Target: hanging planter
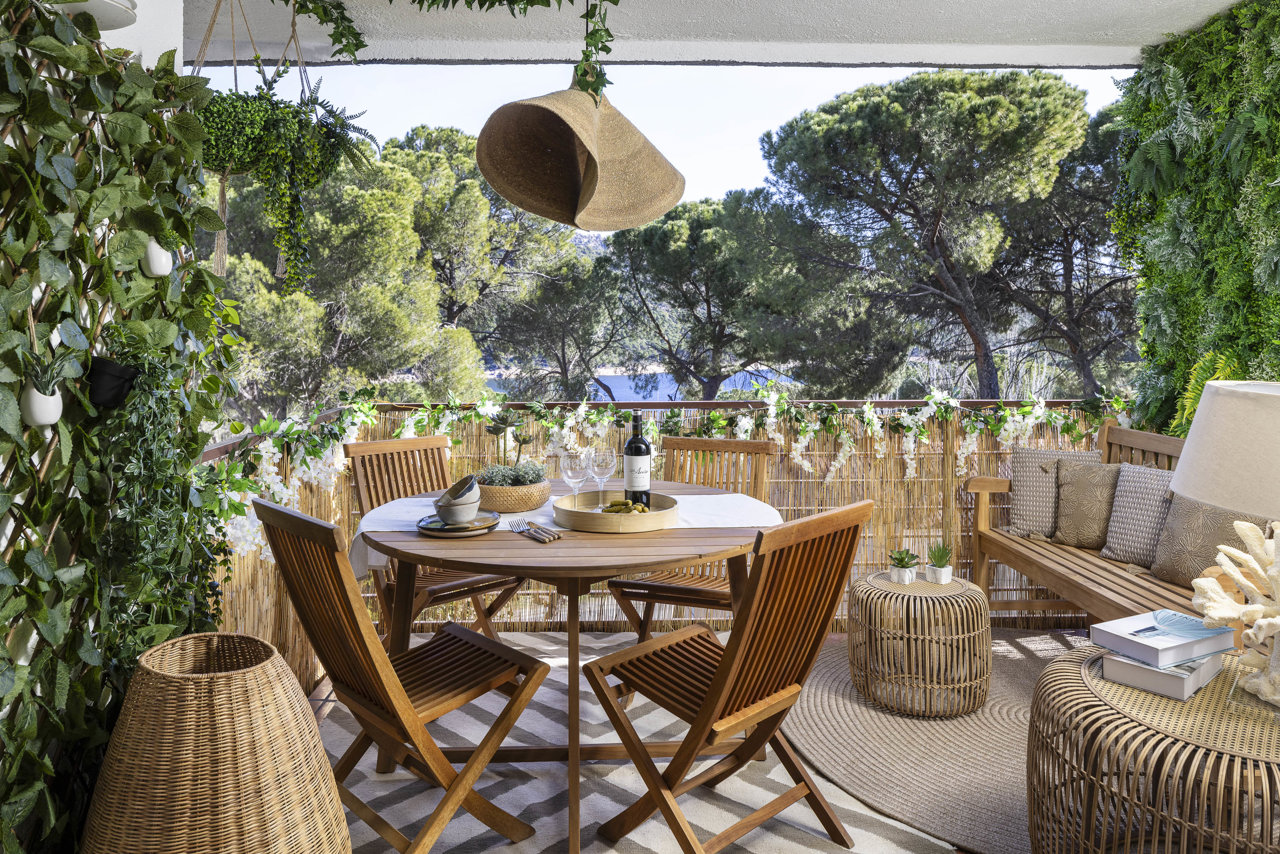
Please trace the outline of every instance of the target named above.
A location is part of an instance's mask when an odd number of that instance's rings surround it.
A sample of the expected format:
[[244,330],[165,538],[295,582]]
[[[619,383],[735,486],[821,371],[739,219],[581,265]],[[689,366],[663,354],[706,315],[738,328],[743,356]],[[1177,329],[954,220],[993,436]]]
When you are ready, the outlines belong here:
[[141,372],[136,368],[120,364],[112,360],[100,357],[94,357],[91,362],[87,377],[89,386],[89,399],[92,405],[99,409],[113,409],[122,405],[133,386],[134,381]]
[[173,257],[171,252],[163,247],[155,238],[150,238],[140,262],[143,273],[148,277],[157,278],[164,278],[169,276],[173,268]]
[[54,425],[60,420],[63,409],[63,404],[59,383],[64,379],[80,376],[81,369],[75,353],[67,349],[59,348],[55,355],[47,361],[27,350],[20,351],[20,357],[25,365],[25,383],[19,399],[19,409],[24,423],[33,428]]

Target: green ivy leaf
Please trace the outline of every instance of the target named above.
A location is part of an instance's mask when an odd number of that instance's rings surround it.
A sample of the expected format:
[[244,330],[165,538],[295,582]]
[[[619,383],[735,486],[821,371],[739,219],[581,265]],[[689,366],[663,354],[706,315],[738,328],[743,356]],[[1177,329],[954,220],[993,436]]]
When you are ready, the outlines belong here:
[[57,328],[62,343],[76,350],[83,351],[89,349],[90,343],[79,326],[73,318],[65,318]]
[[70,270],[66,262],[47,250],[40,250],[38,257],[39,272],[42,280],[47,283],[59,286],[69,285],[71,277]]
[[49,563],[45,555],[38,549],[32,549],[27,551],[24,557],[24,562],[34,575],[42,580],[49,581],[53,578],[53,568]]
[[11,437],[20,445],[25,446],[20,410],[16,396],[6,387],[0,387],[0,430]]
[[80,645],[77,650],[77,654],[82,661],[94,667],[101,666],[102,662],[102,655],[93,642],[93,638],[87,630],[82,636]]
[[206,231],[216,232],[225,230],[226,226],[216,212],[211,208],[203,205],[196,208],[192,213],[192,221],[198,227]]
[[116,142],[120,144],[144,144],[151,140],[151,128],[144,119],[137,115],[125,112],[114,112],[107,115],[104,119],[104,125],[109,136]]

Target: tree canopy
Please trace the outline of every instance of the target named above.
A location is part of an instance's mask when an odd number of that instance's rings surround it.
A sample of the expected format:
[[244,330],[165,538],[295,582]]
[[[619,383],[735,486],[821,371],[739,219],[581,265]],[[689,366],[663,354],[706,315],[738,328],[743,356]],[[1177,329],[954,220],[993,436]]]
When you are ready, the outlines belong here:
[[944,327],[960,325],[972,344],[979,397],[1001,396],[991,335],[1014,322],[1015,315],[987,277],[1006,242],[1003,215],[1010,206],[1050,194],[1062,159],[1083,142],[1085,132],[1084,93],[1048,72],[979,72],[948,70],[920,73],[889,84],[862,87],[804,113],[762,138],[762,149],[773,173],[772,186],[782,200],[845,241],[831,244],[832,261],[862,275],[870,291],[918,317],[929,318]]

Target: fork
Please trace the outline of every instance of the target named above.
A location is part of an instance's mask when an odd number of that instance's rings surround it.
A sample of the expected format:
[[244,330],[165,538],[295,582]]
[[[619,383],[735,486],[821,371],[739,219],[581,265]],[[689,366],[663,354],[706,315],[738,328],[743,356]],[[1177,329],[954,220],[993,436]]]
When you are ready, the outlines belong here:
[[510,523],[510,528],[513,532],[524,535],[541,543],[548,543],[553,540],[541,531],[530,526],[530,525],[524,518],[512,519]]

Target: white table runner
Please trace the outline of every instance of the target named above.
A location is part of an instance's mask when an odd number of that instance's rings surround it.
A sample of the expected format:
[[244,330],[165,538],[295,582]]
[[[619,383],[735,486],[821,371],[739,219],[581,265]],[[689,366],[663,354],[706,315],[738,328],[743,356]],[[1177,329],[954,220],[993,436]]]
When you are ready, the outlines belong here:
[[[677,522],[670,527],[689,528],[745,527],[765,528],[780,524],[783,520],[779,512],[772,506],[742,494],[733,493],[706,495],[677,495]],[[418,520],[435,512],[433,498],[413,497],[388,502],[363,517],[349,548],[349,557],[357,577],[365,576],[370,566],[379,567],[388,565],[386,556],[368,548],[360,535],[364,532],[416,531]],[[535,511],[501,515],[498,529],[509,530],[511,519],[521,518],[554,529],[563,529],[554,522],[552,504],[554,497]]]

